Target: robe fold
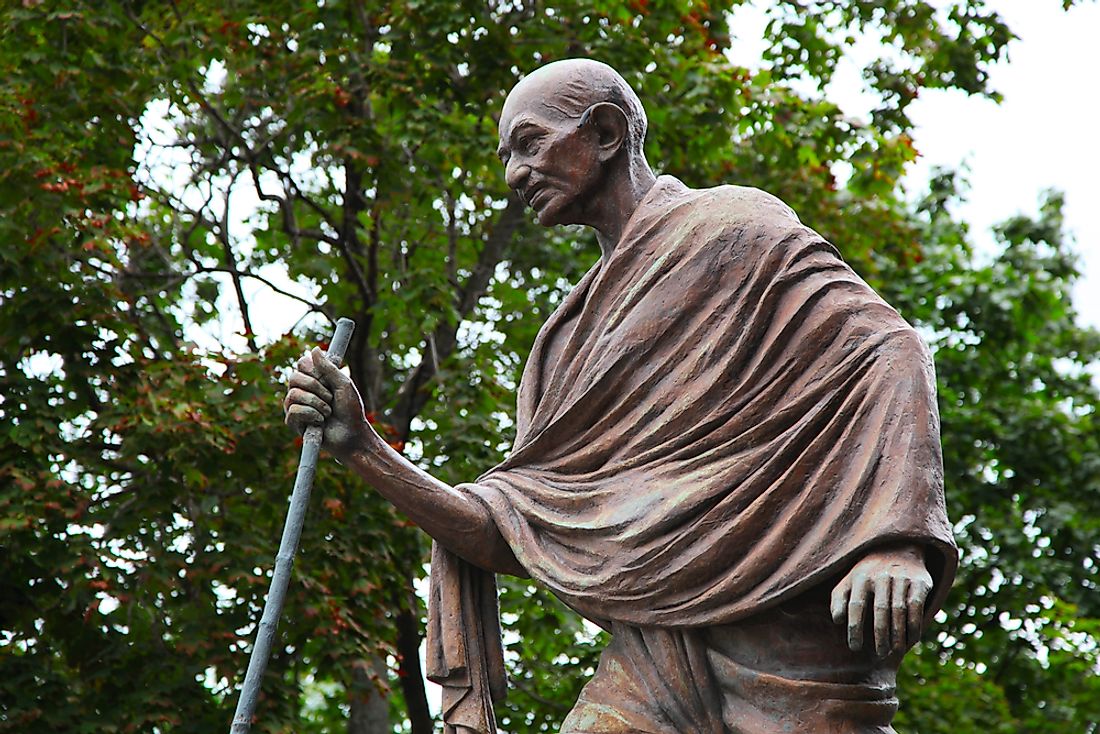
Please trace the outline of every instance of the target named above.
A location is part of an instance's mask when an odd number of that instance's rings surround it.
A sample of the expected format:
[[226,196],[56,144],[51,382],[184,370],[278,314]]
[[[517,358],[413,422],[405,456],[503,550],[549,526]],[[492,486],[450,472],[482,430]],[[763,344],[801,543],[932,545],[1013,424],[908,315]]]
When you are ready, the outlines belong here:
[[[582,615],[613,632],[613,643],[581,702],[598,699],[598,705],[566,727],[569,731],[765,732],[773,724],[752,725],[754,698],[745,681],[775,674],[799,691],[825,685],[831,700],[889,698],[892,684],[878,680],[871,660],[846,680],[812,680],[814,672],[764,665],[746,673],[742,652],[707,637],[711,629],[732,631],[792,602],[804,613],[816,588],[836,580],[871,548],[899,542],[923,545],[935,584],[925,615],[937,611],[954,575],[957,555],[944,507],[942,466],[932,360],[919,335],[842,261],[833,246],[801,223],[786,205],[760,190],[731,186],[695,191],[663,175],[635,211],[614,251],[585,275],[539,332],[520,383],[514,449],[504,462],[461,490],[485,506],[522,567]],[[658,655],[666,683],[685,666],[712,687],[713,701],[697,701],[687,719],[655,710],[687,705],[675,688],[639,692],[636,716],[615,700],[610,681],[631,665],[643,677],[647,647],[668,648]],[[500,634],[481,609],[444,609],[442,602],[472,603],[491,596],[491,576],[452,556],[433,568],[433,586],[479,584],[479,590],[432,596],[433,647],[459,632],[446,624],[467,618],[489,637]],[[489,697],[433,669],[450,699]],[[891,711],[866,728],[846,724],[820,731],[889,731]],[[499,656],[499,638],[467,646]],[[587,714],[619,706],[600,723]],[[470,666],[502,670],[483,656]],[[816,731],[826,723],[802,723],[794,731]],[[495,732],[491,719],[472,731]],[[867,690],[836,689],[856,682]]]

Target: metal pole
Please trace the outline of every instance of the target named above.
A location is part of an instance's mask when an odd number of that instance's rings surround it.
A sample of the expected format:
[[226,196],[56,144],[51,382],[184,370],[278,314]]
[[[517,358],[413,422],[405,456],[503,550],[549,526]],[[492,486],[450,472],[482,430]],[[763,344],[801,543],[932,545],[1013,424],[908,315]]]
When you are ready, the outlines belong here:
[[[288,512],[277,556],[273,576],[229,734],[248,734],[261,684],[285,601],[285,597],[292,570],[294,556],[298,547],[323,437],[323,428],[311,425],[304,431],[302,450]],[[337,321],[335,332],[326,355],[334,365],[340,366],[355,326],[353,320],[342,318]]]

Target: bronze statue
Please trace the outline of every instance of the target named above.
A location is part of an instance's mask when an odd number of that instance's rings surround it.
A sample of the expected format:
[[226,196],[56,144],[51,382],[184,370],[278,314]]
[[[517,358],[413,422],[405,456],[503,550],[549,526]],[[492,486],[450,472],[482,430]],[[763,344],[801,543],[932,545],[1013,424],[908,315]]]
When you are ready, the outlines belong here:
[[473,483],[450,487],[423,472],[389,447],[367,424],[355,386],[315,351],[300,360],[285,402],[288,423],[298,429],[323,423],[325,445],[435,539],[429,619],[429,676],[443,685],[447,732],[496,732],[490,701],[504,689],[494,573],[536,578],[578,612],[611,632],[611,642],[561,731],[569,733],[891,733],[897,666],[950,587],[958,559],[945,511],[933,369],[929,352],[915,331],[841,260],[836,251],[773,195],[736,185],[694,191],[670,176],[655,177],[643,154],[646,115],[635,93],[610,66],[590,60],[566,60],[537,69],[511,91],[500,117],[500,151],[508,182],[545,225],[582,224],[595,228],[603,255],[540,330],[519,387],[516,440],[509,458]]

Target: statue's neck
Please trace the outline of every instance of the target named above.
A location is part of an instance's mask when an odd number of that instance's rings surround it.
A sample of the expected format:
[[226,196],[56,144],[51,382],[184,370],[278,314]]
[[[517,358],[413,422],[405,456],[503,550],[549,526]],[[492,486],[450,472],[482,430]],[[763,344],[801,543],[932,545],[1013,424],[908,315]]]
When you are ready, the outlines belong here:
[[596,207],[590,224],[597,232],[597,237],[605,262],[609,257],[620,241],[625,227],[648,192],[656,182],[656,176],[643,160],[630,166],[626,166],[610,175],[604,188],[594,200]]

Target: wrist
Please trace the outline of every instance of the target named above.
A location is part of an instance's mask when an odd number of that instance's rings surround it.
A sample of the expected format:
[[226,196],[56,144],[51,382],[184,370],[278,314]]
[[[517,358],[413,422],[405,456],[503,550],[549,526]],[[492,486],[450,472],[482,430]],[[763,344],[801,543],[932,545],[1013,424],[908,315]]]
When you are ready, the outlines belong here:
[[337,455],[341,462],[347,464],[352,463],[364,467],[372,467],[378,465],[381,453],[387,446],[368,421],[364,419],[354,427],[341,455]]
[[924,546],[916,544],[906,544],[898,546],[894,552],[900,557],[910,559],[919,562],[923,564],[925,560]]
[[898,543],[900,544],[887,545],[871,549],[865,557],[870,558],[875,558],[897,562],[914,562],[923,565],[925,561],[924,546],[913,543]]

